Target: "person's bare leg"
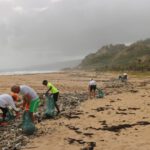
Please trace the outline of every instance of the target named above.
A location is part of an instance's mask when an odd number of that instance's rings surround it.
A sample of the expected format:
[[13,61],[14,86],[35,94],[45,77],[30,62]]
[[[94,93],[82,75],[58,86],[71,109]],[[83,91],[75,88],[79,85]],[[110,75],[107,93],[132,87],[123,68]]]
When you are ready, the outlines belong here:
[[90,99],[90,89],[88,87],[88,99]]
[[96,97],[96,93],[94,89],[93,93],[94,99]]
[[89,96],[90,100],[92,97],[92,93],[93,92],[89,91]]
[[90,91],[92,92],[92,98],[94,98],[94,90]]

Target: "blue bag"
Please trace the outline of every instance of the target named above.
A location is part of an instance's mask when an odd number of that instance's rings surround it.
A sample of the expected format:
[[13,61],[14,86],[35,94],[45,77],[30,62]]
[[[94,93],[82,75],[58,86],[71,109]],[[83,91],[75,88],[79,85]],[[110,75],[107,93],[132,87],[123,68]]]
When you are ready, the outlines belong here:
[[[5,121],[10,121],[15,119],[15,117],[13,113],[13,112],[8,109],[8,112],[7,110]],[[0,118],[0,122],[3,122],[3,120],[4,119]],[[2,117],[2,114],[1,115]]]
[[98,92],[97,98],[103,98],[105,94],[104,93],[102,90],[103,89],[98,89],[97,88]]
[[45,113],[46,117],[53,117],[55,114],[55,107],[53,95],[48,95],[50,96],[46,96],[46,109]]
[[35,130],[35,126],[33,122],[32,121],[30,114],[30,112],[29,111],[25,111],[23,115],[23,120],[22,125],[23,133],[27,134],[28,135],[32,135],[33,134]]

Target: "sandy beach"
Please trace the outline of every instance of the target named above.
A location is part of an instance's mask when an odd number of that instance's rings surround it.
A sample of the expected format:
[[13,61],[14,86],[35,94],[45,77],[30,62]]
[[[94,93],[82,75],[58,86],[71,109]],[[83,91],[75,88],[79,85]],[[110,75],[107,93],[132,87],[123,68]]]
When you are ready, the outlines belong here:
[[69,93],[73,93],[78,94],[87,92],[88,83],[91,78],[94,78],[97,82],[98,87],[104,89],[105,94],[104,98],[88,99],[78,105],[71,113],[77,117],[72,117],[68,118],[61,114],[53,119],[48,119],[36,124],[38,129],[46,129],[47,133],[43,132],[40,136],[34,136],[27,145],[23,146],[22,149],[27,150],[81,150],[79,149],[87,150],[91,150],[90,147],[96,150],[150,150],[150,76],[137,77],[129,74],[128,84],[116,83],[117,82],[118,73],[103,73],[71,71],[72,72],[63,72],[43,74],[23,75],[18,75],[0,76],[0,93],[10,93],[10,87],[15,84],[25,84],[30,86],[34,88],[39,94],[44,93],[46,89],[42,85],[42,81],[46,79],[52,82],[59,90],[61,94]]

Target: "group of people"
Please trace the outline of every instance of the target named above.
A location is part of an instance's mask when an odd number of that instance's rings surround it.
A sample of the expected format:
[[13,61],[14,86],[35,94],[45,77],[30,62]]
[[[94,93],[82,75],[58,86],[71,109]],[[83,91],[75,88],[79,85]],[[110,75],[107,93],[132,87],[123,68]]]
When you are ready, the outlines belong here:
[[[98,90],[96,81],[93,79],[92,79],[89,81],[88,88],[90,100],[91,98],[95,98],[96,96],[96,90]],[[122,82],[127,82],[128,78],[128,74],[126,73],[121,74],[123,75],[119,75],[118,79]]]
[[[0,108],[3,114],[2,115],[3,121],[7,120],[6,119],[6,116],[9,111],[9,107],[10,107],[18,114],[21,109],[24,111],[26,111],[25,110],[30,112],[30,117],[31,115],[32,122],[34,122],[34,117],[33,113],[37,112],[40,103],[40,99],[38,95],[34,89],[26,85],[15,85],[11,87],[11,94],[1,94],[0,97]],[[45,92],[45,96],[53,95],[54,103],[55,107],[57,111],[57,114],[61,113],[60,112],[59,106],[58,106],[57,102],[59,95],[59,90],[51,83],[46,80],[43,80],[42,84],[47,87],[47,91]],[[96,96],[96,81],[92,79],[91,79],[89,83],[88,90],[89,90],[89,94],[90,98],[95,98]],[[20,94],[21,96],[22,102],[21,107],[17,108],[16,102],[18,101],[19,97]]]
[[[39,108],[40,100],[40,99],[38,95],[35,91],[35,90],[30,87],[26,85],[15,85],[11,87],[11,90],[12,94],[1,94],[0,97],[0,108],[3,113],[3,121],[5,121],[9,106],[16,112],[17,115],[20,110],[20,109],[16,107],[15,102],[16,101],[18,100],[18,95],[21,95],[23,101],[21,109],[23,110],[27,110],[30,112],[32,121],[34,122],[34,117],[33,113],[37,112],[38,106]],[[59,106],[58,106],[57,102],[59,95],[59,90],[51,83],[46,80],[43,80],[42,84],[47,87],[47,91],[45,92],[45,96],[53,95],[54,103],[55,107],[57,110],[57,114],[61,113],[60,112]],[[89,95],[90,99],[96,97],[97,84],[95,80],[93,79],[92,78],[89,82],[88,87]],[[127,74],[123,74],[123,76],[119,76],[119,79],[123,79],[127,80]]]
[[[30,87],[26,85],[15,85],[11,87],[11,90],[12,94],[1,94],[0,97],[0,108],[3,114],[2,117],[4,122],[6,119],[6,114],[7,114],[9,110],[9,105],[17,114],[20,110],[20,108],[17,108],[15,102],[16,101],[18,100],[18,95],[21,95],[22,97],[22,101],[23,101],[21,109],[23,110],[27,110],[31,113],[30,114],[31,117],[33,123],[34,121],[34,117],[33,113],[37,112],[38,106],[39,108],[40,100],[40,99],[38,95],[33,88]],[[54,101],[55,106],[57,110],[57,114],[61,113],[60,112],[59,105],[58,107],[57,102],[59,94],[59,90],[51,83],[46,80],[45,80],[41,83],[48,88],[45,94],[47,96],[49,96],[49,94],[53,95]]]

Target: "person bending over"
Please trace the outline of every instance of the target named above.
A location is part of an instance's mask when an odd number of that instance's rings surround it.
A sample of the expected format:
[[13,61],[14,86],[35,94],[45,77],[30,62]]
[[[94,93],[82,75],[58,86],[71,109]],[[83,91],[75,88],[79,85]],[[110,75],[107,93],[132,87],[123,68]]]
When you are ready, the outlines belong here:
[[16,111],[14,112],[18,113],[19,109],[17,108],[16,108],[14,100],[15,101],[16,101],[15,97],[12,96],[8,94],[1,94],[0,97],[0,108],[3,113],[3,117],[2,115],[3,119],[3,121],[5,121],[7,112],[9,111],[9,108],[7,107],[11,106],[12,109]]
[[48,88],[48,89],[45,94],[46,96],[49,95],[49,91],[51,95],[52,93],[54,100],[54,104],[57,110],[57,114],[61,113],[60,112],[60,111],[59,107],[57,103],[59,95],[59,90],[51,83],[46,80],[43,80],[42,84]]
[[18,86],[19,85],[15,85],[11,87],[11,91],[15,93],[21,94],[23,98],[23,109],[24,111],[27,105],[29,106],[29,110],[32,121],[33,123],[34,121],[34,117],[33,113],[37,112],[37,111],[40,101],[39,97],[35,91],[30,87],[26,85],[22,85]]

